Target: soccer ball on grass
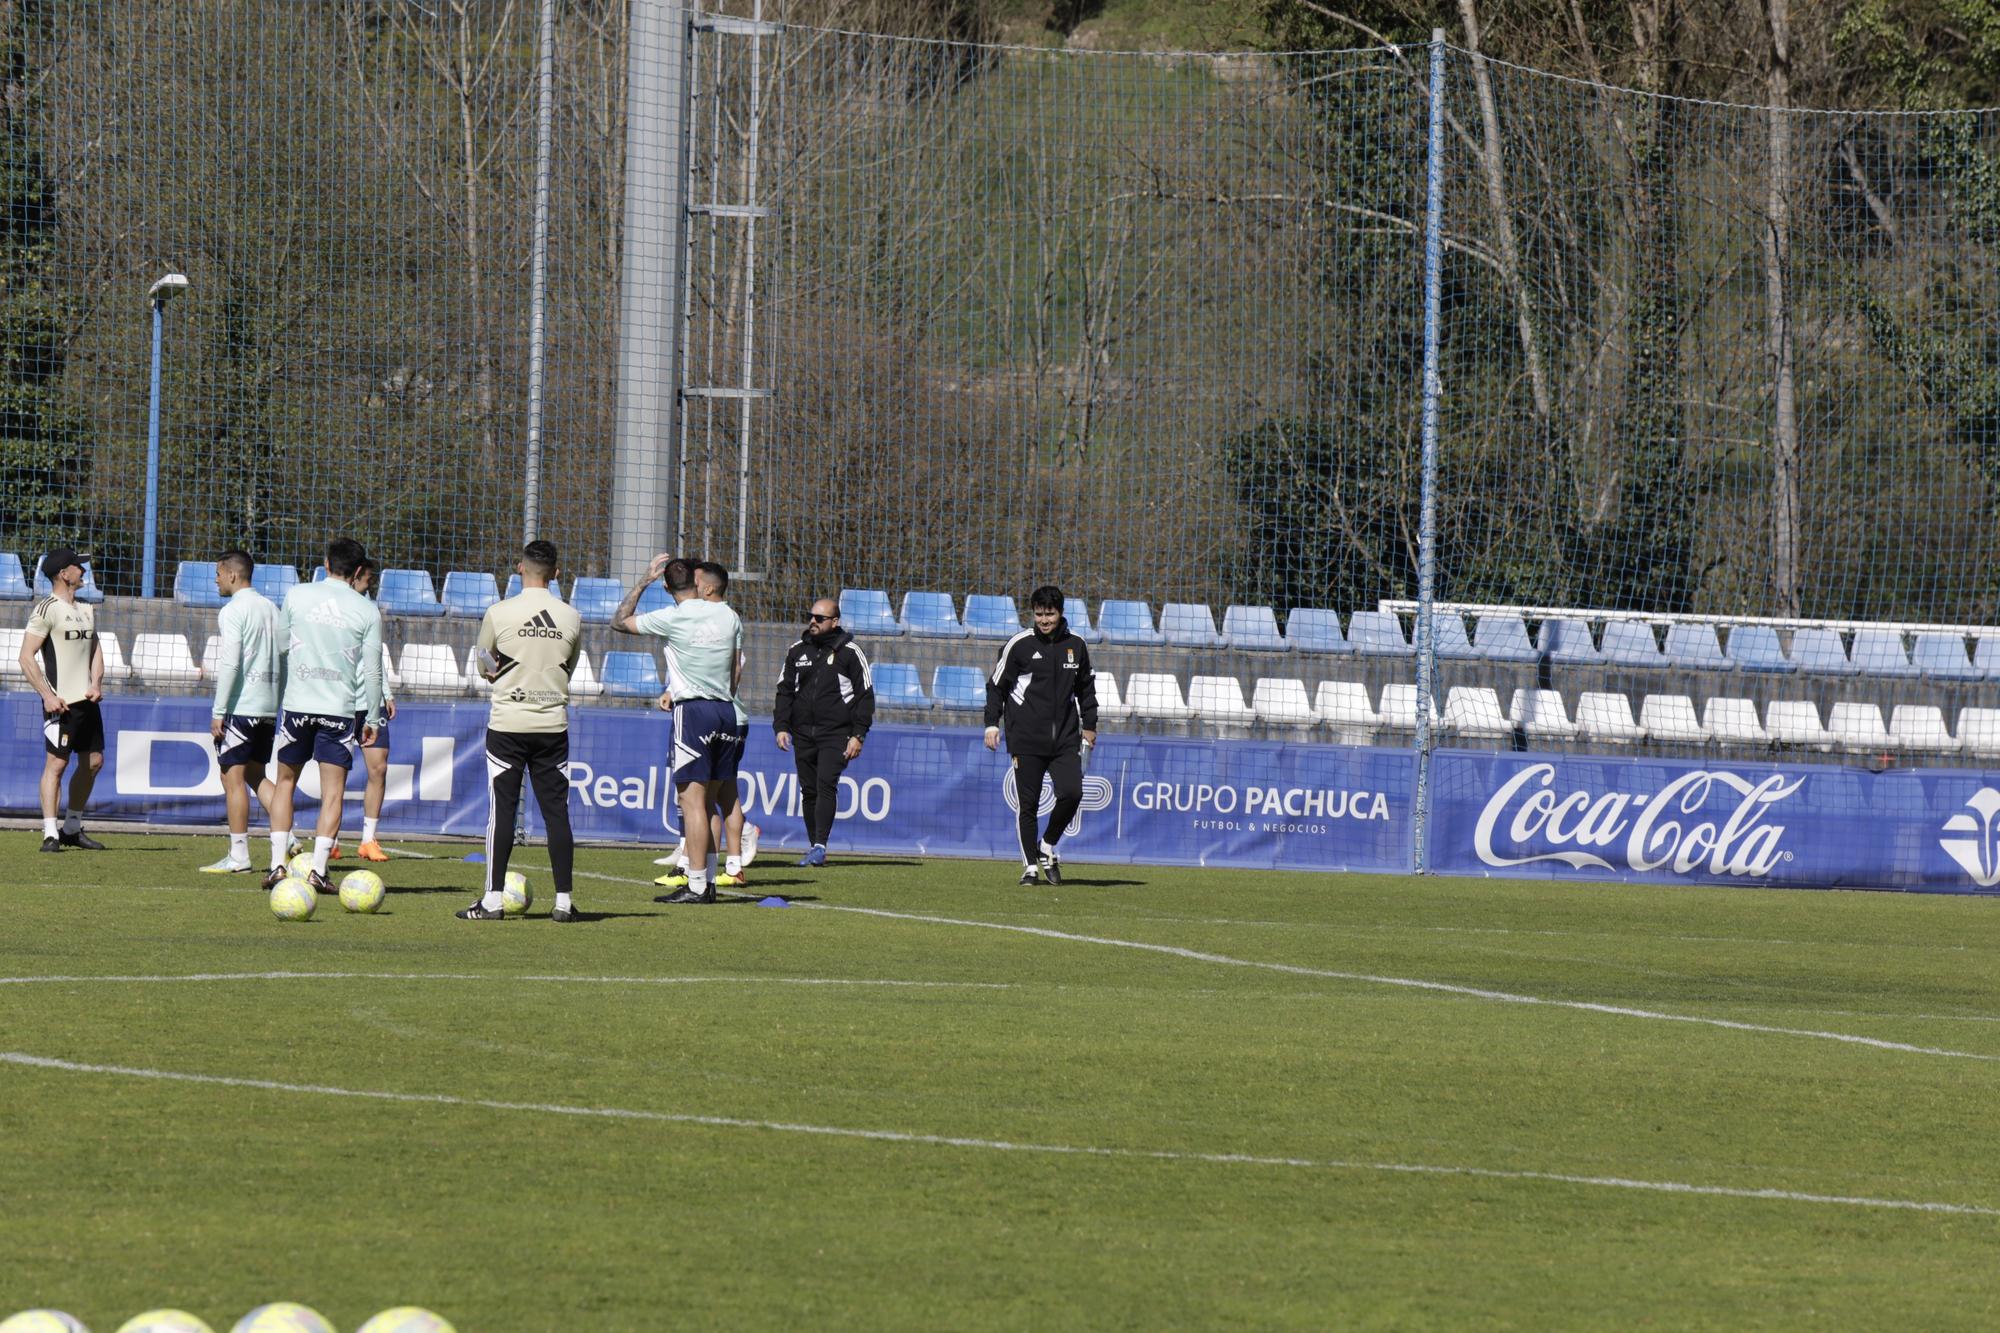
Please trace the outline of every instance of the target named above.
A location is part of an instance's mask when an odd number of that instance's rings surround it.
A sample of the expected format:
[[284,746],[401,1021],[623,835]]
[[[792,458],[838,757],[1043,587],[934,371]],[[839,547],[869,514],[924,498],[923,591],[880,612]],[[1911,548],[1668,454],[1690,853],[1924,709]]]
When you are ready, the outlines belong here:
[[355,913],[374,913],[379,909],[384,899],[385,887],[379,875],[369,870],[364,869],[351,872],[342,878],[339,885],[339,901],[347,911]]
[[522,916],[533,902],[533,895],[525,875],[517,871],[509,871],[503,880],[502,903],[504,913],[508,916]]
[[309,883],[295,876],[289,876],[271,890],[269,902],[273,914],[280,920],[293,921],[310,920],[316,909],[316,894]]
[[0,1333],[89,1333],[87,1326],[68,1313],[47,1309],[34,1309],[20,1312],[0,1321]]
[[310,852],[301,852],[289,858],[287,869],[290,875],[302,881],[308,881],[315,868],[314,854]]
[[281,1301],[259,1306],[247,1313],[233,1327],[230,1333],[335,1333],[331,1324],[315,1310],[302,1304]]

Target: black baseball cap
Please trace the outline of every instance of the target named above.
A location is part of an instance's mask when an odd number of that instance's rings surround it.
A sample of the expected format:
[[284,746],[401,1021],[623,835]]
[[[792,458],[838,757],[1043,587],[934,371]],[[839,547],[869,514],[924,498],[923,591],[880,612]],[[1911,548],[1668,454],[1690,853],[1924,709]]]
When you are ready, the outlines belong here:
[[64,569],[73,565],[81,567],[82,561],[73,549],[64,547],[50,549],[41,561],[41,573],[52,582],[57,574]]

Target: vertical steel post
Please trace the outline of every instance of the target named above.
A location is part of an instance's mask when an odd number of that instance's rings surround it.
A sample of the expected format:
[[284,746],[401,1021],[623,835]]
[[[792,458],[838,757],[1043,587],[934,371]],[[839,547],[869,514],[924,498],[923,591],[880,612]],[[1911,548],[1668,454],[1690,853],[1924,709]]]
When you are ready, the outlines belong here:
[[545,386],[548,237],[552,175],[556,14],[556,0],[543,0],[540,18],[535,196],[532,245],[526,449],[524,465],[523,542],[536,540],[539,528]]
[[152,345],[141,589],[141,596],[149,599],[155,596],[162,397],[162,369],[165,298],[156,294],[151,301],[152,321]]
[[1424,310],[1422,412],[1422,479],[1418,577],[1416,771],[1412,826],[1414,871],[1421,875],[1429,872],[1430,778],[1433,729],[1431,725],[1435,674],[1435,629],[1434,610],[1436,547],[1435,520],[1441,383],[1439,365],[1442,251],[1445,55],[1445,33],[1435,28],[1429,46],[1430,60],[1426,208],[1424,238]]

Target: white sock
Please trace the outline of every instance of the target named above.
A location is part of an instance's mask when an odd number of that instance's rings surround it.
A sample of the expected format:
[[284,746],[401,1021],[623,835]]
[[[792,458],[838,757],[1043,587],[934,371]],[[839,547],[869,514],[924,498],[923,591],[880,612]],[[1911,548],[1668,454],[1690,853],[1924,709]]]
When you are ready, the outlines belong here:
[[274,829],[270,834],[271,859],[270,864],[272,869],[283,867],[286,863],[291,837],[290,830],[279,831]]
[[81,831],[82,823],[80,812],[74,810],[70,810],[65,813],[62,828],[63,832],[72,836]]
[[731,855],[726,858],[726,873],[733,878],[741,875],[741,859],[739,855]]
[[362,831],[362,840],[364,844],[376,841],[379,819],[364,817]]
[[1039,850],[1041,855],[1053,859],[1057,855],[1055,847],[1045,840],[1039,843]]
[[1039,873],[1039,867],[1037,863],[1033,862],[1024,862],[1024,873]]
[[59,820],[52,817],[43,819],[44,838],[56,838],[59,833]]
[[230,833],[230,851],[229,858],[232,862],[247,864],[249,859],[248,848],[248,833]]
[[335,839],[330,837],[316,836],[314,842],[313,862],[315,871],[324,877]]
[[569,911],[572,907],[571,894],[566,892],[556,893],[555,910],[560,911]]
[[502,893],[498,890],[489,890],[482,896],[481,907],[488,911],[497,911],[503,909],[504,901]]
[[709,874],[706,870],[698,871],[690,870],[688,887],[691,892],[699,895],[707,890],[709,882]]

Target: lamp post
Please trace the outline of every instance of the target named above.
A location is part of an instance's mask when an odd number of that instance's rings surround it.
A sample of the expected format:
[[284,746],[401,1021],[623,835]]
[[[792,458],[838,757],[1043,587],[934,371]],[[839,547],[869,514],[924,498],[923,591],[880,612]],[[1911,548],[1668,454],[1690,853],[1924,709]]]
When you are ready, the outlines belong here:
[[160,436],[162,401],[162,366],[164,311],[168,302],[187,288],[189,279],[177,272],[169,272],[155,282],[149,292],[152,315],[152,344],[143,559],[141,595],[147,599],[155,596]]

